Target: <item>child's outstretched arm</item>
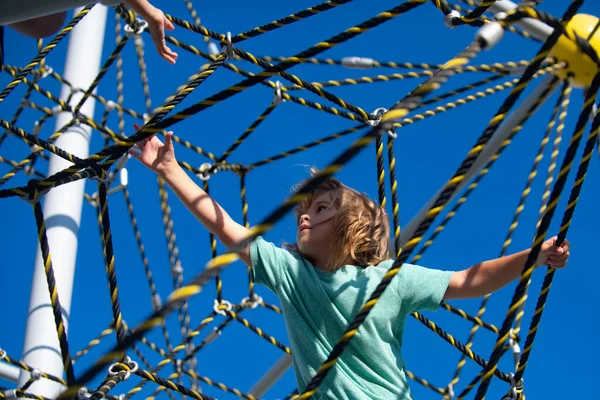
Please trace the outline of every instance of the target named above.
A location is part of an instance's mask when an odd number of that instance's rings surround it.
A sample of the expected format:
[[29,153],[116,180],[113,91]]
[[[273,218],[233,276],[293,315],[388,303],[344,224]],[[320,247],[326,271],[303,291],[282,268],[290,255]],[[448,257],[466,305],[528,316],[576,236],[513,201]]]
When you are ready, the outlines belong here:
[[[248,229],[234,221],[225,210],[194,182],[176,161],[172,140],[172,132],[167,132],[164,145],[155,135],[138,143],[139,151],[133,149],[129,152],[144,165],[158,174],[170,187],[184,204],[210,232],[217,236],[224,245],[229,247],[250,235]],[[238,253],[243,262],[250,266],[249,246]],[[135,129],[139,131],[139,126],[135,125]]]
[[[448,288],[444,297],[445,300],[471,298],[479,297],[496,291],[503,287],[520,276],[530,251],[529,249],[511,255],[492,260],[484,261],[465,270],[453,273]],[[561,268],[566,265],[570,254],[569,250],[570,246],[569,242],[565,240],[560,247],[555,245],[556,236],[543,243],[540,253],[535,263],[535,267],[546,265],[555,268]]]
[[162,11],[154,6],[147,0],[124,0],[125,3],[148,22],[149,31],[158,52],[164,59],[173,64],[175,64],[178,57],[178,54],[171,50],[166,44],[164,30],[166,29],[172,31],[174,28],[173,24],[167,19]]

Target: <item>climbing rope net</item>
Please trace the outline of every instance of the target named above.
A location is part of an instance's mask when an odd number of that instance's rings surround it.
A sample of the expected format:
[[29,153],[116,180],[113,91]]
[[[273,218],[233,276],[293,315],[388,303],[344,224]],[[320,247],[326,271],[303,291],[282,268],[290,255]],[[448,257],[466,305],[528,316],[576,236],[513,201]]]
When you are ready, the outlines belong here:
[[[190,0],[185,0],[193,22],[166,15],[175,25],[203,36],[208,52],[168,36],[167,41],[207,61],[157,109],[152,109],[142,37],[147,34],[144,21],[122,5],[115,7],[116,47],[89,88],[76,88],[44,62],[47,55],[95,6],[84,7],[46,46],[39,42],[39,54],[23,68],[4,64],[3,72],[14,77],[0,94],[1,103],[21,84],[27,89],[11,120],[0,118],[3,129],[0,145],[9,137],[21,138],[32,150],[23,160],[12,160],[9,154],[0,156],[0,162],[9,167],[0,179],[0,199],[17,197],[32,204],[66,377],[44,373],[1,350],[1,360],[32,373],[29,380],[17,389],[0,388],[0,398],[21,397],[45,399],[27,390],[37,379],[48,379],[66,386],[60,397],[127,399],[140,392],[149,381],[158,385],[149,398],[162,393],[174,399],[173,391],[197,399],[206,399],[209,386],[246,399],[256,398],[235,388],[235,381],[221,383],[199,373],[198,352],[217,340],[226,327],[239,323],[290,356],[289,347],[251,322],[252,310],[263,309],[278,315],[282,310],[259,297],[248,272],[248,295],[236,302],[223,296],[223,269],[237,259],[233,251],[217,254],[217,240],[210,234],[212,258],[196,276],[185,282],[166,185],[159,177],[157,182],[174,290],[164,299],[157,290],[125,177],[128,150],[140,140],[155,134],[163,135],[168,128],[254,86],[263,86],[274,92],[273,101],[220,157],[176,135],[173,142],[207,159],[199,168],[180,160],[180,165],[199,179],[208,193],[210,179],[219,171],[229,171],[239,177],[243,223],[253,234],[237,246],[242,246],[271,229],[322,180],[337,173],[364,148],[374,145],[380,205],[391,208],[395,262],[302,393],[291,389],[288,398],[310,398],[358,331],[384,290],[405,262],[417,262],[454,216],[526,122],[557,87],[562,86],[501,251],[505,256],[548,143],[553,145],[532,249],[503,321],[497,326],[483,319],[489,297],[485,297],[474,315],[445,302],[442,308],[473,323],[469,334],[463,342],[420,313],[411,315],[462,354],[452,379],[447,385],[437,386],[407,370],[406,376],[446,398],[463,398],[474,391],[477,399],[484,398],[493,377],[505,382],[506,398],[524,398],[523,377],[555,271],[548,267],[528,330],[522,335],[523,312],[534,264],[551,223],[571,169],[578,168],[560,225],[559,241],[565,240],[597,137],[600,118],[594,118],[578,166],[574,161],[593,109],[600,82],[600,74],[591,81],[561,165],[556,167],[572,85],[557,72],[568,70],[568,63],[550,56],[561,35],[598,66],[600,61],[588,40],[575,34],[566,24],[575,15],[583,1],[573,1],[560,20],[536,9],[536,2],[529,2],[499,16],[489,14],[494,1],[450,5],[445,1],[408,0],[291,57],[259,57],[241,49],[242,42],[301,21],[352,1],[332,0],[236,35],[216,33],[203,26]],[[40,200],[55,187],[82,179],[97,180],[97,189],[85,194],[86,201],[96,208],[114,320],[102,333],[79,352],[73,352],[65,332]],[[486,128],[409,237],[401,236],[394,149],[397,133],[402,128],[502,91],[510,91]],[[319,54],[427,3],[444,14],[446,24],[453,27],[467,25],[480,29],[473,42],[448,62],[436,65],[378,61],[368,58],[318,59]],[[325,143],[341,139],[357,132],[363,132],[348,148],[257,224],[250,225],[246,197],[246,178],[258,168]],[[352,127],[250,164],[230,162],[232,154],[283,102],[294,103],[354,122]],[[119,192],[123,194],[151,294],[153,311],[134,327],[127,326],[121,308],[108,198]],[[474,58],[494,44],[494,32],[507,31],[535,40],[514,24],[526,17],[544,22],[555,29],[529,61],[471,65]],[[550,81],[545,90],[524,114],[505,140],[448,210],[452,198],[466,182],[466,175],[531,80],[544,76]],[[407,79],[420,80],[413,90],[389,108],[369,112],[331,93],[337,87]],[[286,70],[304,63],[347,68],[401,70],[409,71],[309,83]],[[122,52],[133,38],[147,110],[137,111],[124,106]],[[105,147],[83,160],[52,144],[65,132],[82,123],[103,135]],[[219,68],[243,76],[243,80],[185,108],[176,108]],[[216,282],[214,303],[209,314],[194,327],[187,305],[210,282]],[[496,335],[493,351],[487,361],[472,348],[477,331],[486,330]],[[75,371],[74,363],[115,333],[117,341],[84,369]],[[109,100],[94,91],[112,67],[117,71],[117,100]],[[39,166],[51,153],[67,160],[73,165],[48,177]],[[484,78],[443,93],[444,86],[454,75],[485,74]],[[64,111],[73,115],[70,121],[54,133],[42,139],[45,124]],[[19,117],[29,108],[41,114],[30,133],[18,127]],[[82,113],[81,106],[91,97],[104,106],[100,121]],[[50,79],[72,88],[68,99],[59,98],[43,86]],[[177,311],[182,340],[177,344],[169,334],[167,317]],[[469,359],[482,368],[460,389],[461,371]],[[514,372],[501,371],[497,365],[507,351],[514,357]],[[131,136],[125,135],[126,117],[144,124]],[[26,185],[6,187],[17,176],[25,176]],[[128,391],[116,396],[117,385],[129,380]],[[241,68],[244,62],[258,66],[258,74]],[[152,364],[142,346],[161,361]],[[76,93],[84,94],[75,105],[69,100]],[[155,341],[149,339],[155,328],[162,333]],[[436,219],[444,215],[434,230],[426,236]],[[100,376],[102,382],[93,388],[87,386]],[[116,112],[118,127],[110,125]],[[302,92],[316,100],[299,97]],[[132,375],[142,378],[135,385]]]

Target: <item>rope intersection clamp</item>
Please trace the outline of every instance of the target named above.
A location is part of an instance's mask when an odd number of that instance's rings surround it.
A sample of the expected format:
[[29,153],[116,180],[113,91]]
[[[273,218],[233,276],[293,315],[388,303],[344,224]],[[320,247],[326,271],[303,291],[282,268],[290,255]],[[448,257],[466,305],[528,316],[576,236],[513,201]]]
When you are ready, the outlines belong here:
[[452,384],[448,384],[448,385],[446,388],[446,393],[443,398],[445,400],[450,400],[454,399],[455,393],[453,389],[453,385]]
[[226,54],[229,59],[233,59],[234,57],[233,46],[232,41],[231,32],[227,32],[226,37],[226,43],[222,44],[222,51]]
[[87,399],[90,397],[88,391],[87,387],[83,386],[78,390],[78,398],[84,400],[82,399]]
[[521,350],[519,344],[514,338],[514,331],[512,328],[509,333],[510,334],[509,339],[509,346],[514,354],[516,355],[520,355],[521,354]]
[[263,298],[255,293],[254,292],[252,298],[248,297],[243,298],[241,301],[241,305],[242,305],[249,308],[254,309],[263,302]]
[[6,358],[7,356],[7,352],[1,348],[0,349],[0,361]]
[[[382,108],[377,108],[372,114],[378,119],[367,120],[366,123],[371,126],[374,127],[378,126],[380,124],[381,118],[388,110],[385,108],[380,107]],[[397,139],[397,134],[393,129],[387,131],[388,135],[393,139]]]
[[453,10],[444,16],[444,22],[445,26],[451,29],[455,28],[459,25],[454,24],[454,20],[461,17],[461,15],[457,10]]
[[199,169],[200,171],[196,176],[203,181],[208,181],[212,175],[213,175],[218,171],[215,167],[213,170],[213,166],[212,164],[207,162],[202,164]]
[[135,30],[128,24],[125,25],[124,29],[127,35],[130,36],[133,34],[138,35],[142,34],[145,29],[149,26],[147,21],[143,19],[139,18],[136,18],[137,25],[138,25],[136,30]]
[[214,301],[214,310],[216,313],[227,317],[229,315],[224,311],[231,311],[232,309],[232,305],[229,301],[225,300],[221,300],[221,302],[219,302],[216,298]]
[[[131,360],[130,356],[126,356],[124,363],[115,363],[108,367],[108,374],[111,376],[117,376],[119,373],[124,372],[124,375],[121,377],[123,381],[128,380],[132,373],[137,372],[138,366],[137,362]],[[121,368],[119,370],[115,370],[116,366]]]
[[47,77],[54,72],[53,68],[47,64],[43,67],[41,77],[43,79]]
[[280,81],[278,79],[275,83],[276,87],[274,91],[274,98],[273,102],[277,105],[278,105],[285,101],[285,100],[282,95],[282,85]]

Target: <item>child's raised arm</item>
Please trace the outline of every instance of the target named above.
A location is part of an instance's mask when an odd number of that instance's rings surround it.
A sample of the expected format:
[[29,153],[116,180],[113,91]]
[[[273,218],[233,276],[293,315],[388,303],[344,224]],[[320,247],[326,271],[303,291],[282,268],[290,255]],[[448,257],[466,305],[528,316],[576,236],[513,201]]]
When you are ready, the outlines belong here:
[[[500,289],[520,276],[529,255],[530,248],[517,253],[499,258],[482,262],[462,271],[453,273],[444,298],[445,300],[473,298],[489,294]],[[555,268],[562,268],[566,266],[570,253],[570,244],[566,239],[560,246],[556,245],[557,236],[543,242],[534,267],[546,265]]]
[[[138,147],[142,151],[130,150],[130,154],[136,158],[144,165],[158,174],[170,187],[184,204],[210,232],[217,236],[224,245],[229,247],[249,236],[249,230],[233,220],[225,210],[194,182],[178,164],[175,157],[172,141],[172,132],[167,132],[164,145],[155,135],[149,138],[139,142]],[[237,253],[247,265],[250,265],[249,246]],[[140,126],[135,126],[137,131]]]

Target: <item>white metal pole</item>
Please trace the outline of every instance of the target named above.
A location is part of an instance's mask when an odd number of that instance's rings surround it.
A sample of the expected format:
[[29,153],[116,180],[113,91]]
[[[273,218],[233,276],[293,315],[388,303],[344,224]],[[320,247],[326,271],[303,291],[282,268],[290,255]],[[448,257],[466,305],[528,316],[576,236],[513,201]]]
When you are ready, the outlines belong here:
[[[85,180],[80,180],[53,189],[43,197],[43,209],[58,295],[62,308],[66,333],[68,327],[74,275]],[[61,377],[64,371],[41,253],[38,243],[22,359],[26,363],[39,370]],[[69,43],[64,70],[64,78],[78,88],[88,88],[100,70],[100,66],[107,14],[107,8],[98,4],[77,25],[69,35]],[[78,125],[69,129],[57,139],[55,145],[81,158],[88,158],[91,128],[83,125]],[[42,379],[32,384],[27,391],[55,399],[60,391],[61,386],[57,383]],[[68,167],[73,164],[57,156],[51,154],[47,173],[51,175]],[[79,112],[93,118],[95,104],[95,100],[90,97]],[[58,130],[74,117],[64,112],[57,115],[56,124]],[[64,84],[61,91],[61,98],[66,100],[72,90]],[[29,372],[22,371],[19,378],[19,387],[29,379]],[[82,97],[82,93],[76,93],[69,104],[74,107]]]

